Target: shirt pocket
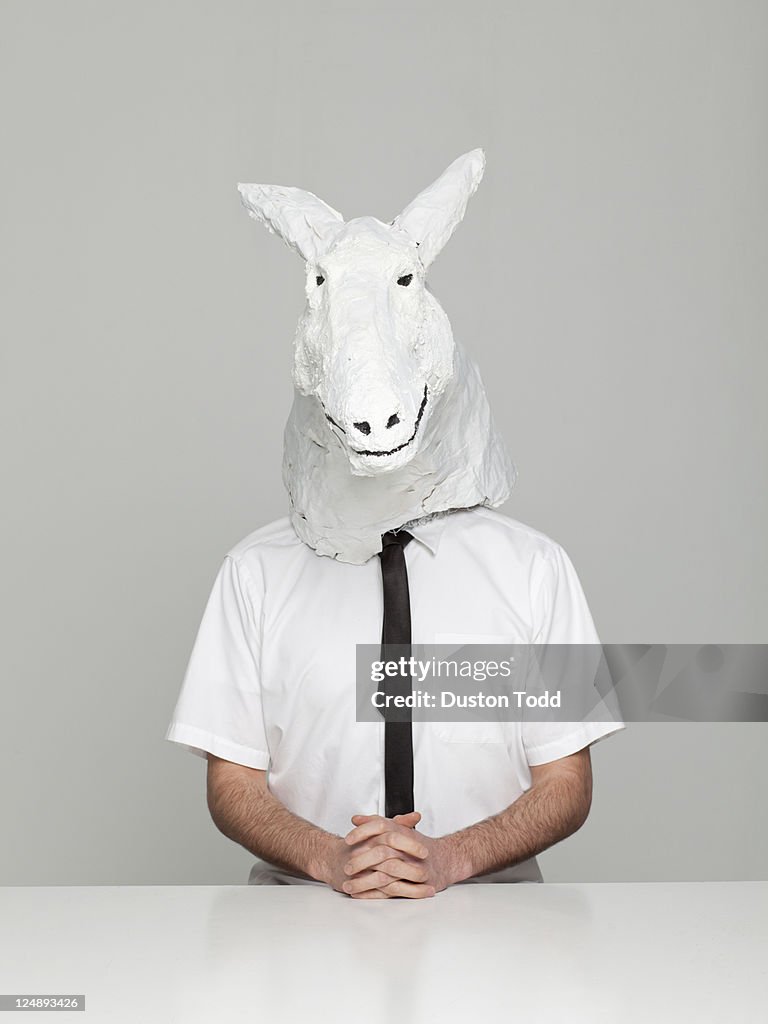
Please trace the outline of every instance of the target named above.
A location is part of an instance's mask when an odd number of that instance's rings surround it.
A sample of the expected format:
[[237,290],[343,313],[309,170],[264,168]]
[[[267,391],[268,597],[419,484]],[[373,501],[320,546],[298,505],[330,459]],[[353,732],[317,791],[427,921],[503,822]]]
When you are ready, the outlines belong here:
[[[504,744],[507,740],[507,722],[498,720],[486,721],[435,721],[430,724],[436,737],[446,743],[495,744]],[[520,637],[509,633],[504,634],[492,633],[434,633],[434,643],[457,650],[467,644],[517,644],[521,642]]]

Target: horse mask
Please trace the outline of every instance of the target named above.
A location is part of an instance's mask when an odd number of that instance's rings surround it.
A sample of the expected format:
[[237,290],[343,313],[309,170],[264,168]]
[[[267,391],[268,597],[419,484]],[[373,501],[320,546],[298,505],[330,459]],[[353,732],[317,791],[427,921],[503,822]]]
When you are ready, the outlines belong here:
[[485,166],[484,152],[478,148],[458,158],[388,224],[370,216],[348,220],[312,193],[295,187],[239,183],[241,199],[249,214],[283,239],[306,263],[306,304],[296,329],[293,371],[295,398],[284,433],[283,479],[290,497],[290,518],[297,535],[318,554],[361,565],[381,549],[381,534],[433,515],[480,505],[495,507],[507,500],[517,472],[493,423],[479,370],[463,348],[454,340],[448,317],[426,284],[426,272],[463,217],[469,199],[479,185]]

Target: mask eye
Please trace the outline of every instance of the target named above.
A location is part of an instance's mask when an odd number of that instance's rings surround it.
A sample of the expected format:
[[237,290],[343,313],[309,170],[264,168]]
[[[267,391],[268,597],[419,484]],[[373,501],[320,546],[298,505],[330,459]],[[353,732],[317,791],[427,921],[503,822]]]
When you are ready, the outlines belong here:
[[398,278],[396,283],[401,286],[406,287],[411,283],[413,277],[413,273],[409,273]]
[[317,275],[316,278],[316,283],[318,286],[322,285],[325,279],[323,275]]

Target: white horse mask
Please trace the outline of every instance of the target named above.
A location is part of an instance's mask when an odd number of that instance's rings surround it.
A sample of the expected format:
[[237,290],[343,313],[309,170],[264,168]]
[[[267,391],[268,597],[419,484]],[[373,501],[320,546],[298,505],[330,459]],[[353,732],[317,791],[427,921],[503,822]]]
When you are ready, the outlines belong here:
[[435,514],[480,505],[495,507],[507,500],[517,473],[493,422],[477,366],[454,340],[448,318],[426,284],[426,270],[452,235],[484,173],[484,152],[478,148],[458,158],[388,225],[371,216],[348,220],[312,193],[295,187],[239,183],[238,188],[248,213],[278,235],[306,261],[306,305],[296,331],[293,376],[296,394],[284,435],[283,479],[290,497],[290,518],[297,535],[318,553],[359,565],[381,550],[381,534]]

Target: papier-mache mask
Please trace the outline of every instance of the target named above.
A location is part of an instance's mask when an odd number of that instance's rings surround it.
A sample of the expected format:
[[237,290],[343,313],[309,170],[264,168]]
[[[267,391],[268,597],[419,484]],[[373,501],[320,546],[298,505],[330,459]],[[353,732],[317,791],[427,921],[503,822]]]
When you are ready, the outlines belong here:
[[318,554],[361,565],[380,550],[382,533],[438,513],[482,505],[496,507],[506,500],[515,481],[516,470],[494,426],[477,366],[454,340],[448,317],[425,283],[427,270],[459,224],[485,170],[484,152],[477,148],[458,158],[388,224],[370,216],[347,220],[311,192],[284,185],[238,184],[241,198],[250,215],[279,236],[306,261],[306,304],[296,331],[293,373],[295,397],[284,435],[283,479],[290,497],[290,518],[297,535]]

